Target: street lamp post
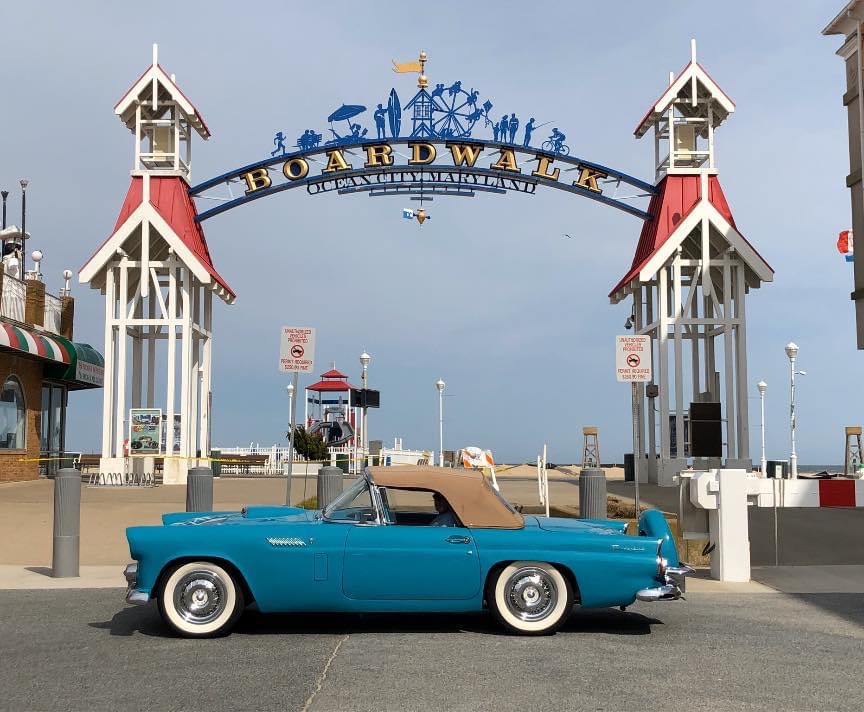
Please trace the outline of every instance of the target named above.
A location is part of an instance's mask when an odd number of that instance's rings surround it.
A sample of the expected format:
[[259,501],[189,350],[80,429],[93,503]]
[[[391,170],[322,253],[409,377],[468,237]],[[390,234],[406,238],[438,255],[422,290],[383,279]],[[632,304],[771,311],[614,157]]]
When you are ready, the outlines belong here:
[[799,348],[793,341],[785,346],[785,351],[790,363],[790,436],[791,442],[790,465],[790,475],[792,479],[797,479],[798,474],[796,446],[796,423],[795,400],[795,375],[806,375],[806,371],[796,371],[795,367],[795,363]]
[[359,356],[362,369],[361,380],[364,393],[363,398],[362,421],[362,429],[361,444],[363,449],[364,467],[368,464],[368,426],[367,417],[368,409],[366,404],[368,395],[367,392],[368,367],[372,359],[370,355],[365,351]]
[[[7,200],[9,193],[8,189],[0,191],[0,196],[2,196],[2,226],[0,226],[4,231],[7,226],[7,212],[6,214],[7,206]],[[0,244],[5,249],[5,238]]]
[[19,181],[22,192],[22,208],[21,231],[21,242],[22,246],[20,258],[20,270],[21,280],[26,278],[25,268],[26,256],[25,250],[26,240],[26,189],[29,183],[28,179],[22,179]]
[[765,412],[764,408],[765,394],[767,389],[767,385],[764,381],[760,381],[757,385],[757,387],[760,397],[761,423],[761,473],[763,478],[767,476],[767,467],[765,441]]
[[444,381],[439,378],[435,385],[438,391],[439,397],[439,466],[444,468],[443,434],[443,395],[446,385]]

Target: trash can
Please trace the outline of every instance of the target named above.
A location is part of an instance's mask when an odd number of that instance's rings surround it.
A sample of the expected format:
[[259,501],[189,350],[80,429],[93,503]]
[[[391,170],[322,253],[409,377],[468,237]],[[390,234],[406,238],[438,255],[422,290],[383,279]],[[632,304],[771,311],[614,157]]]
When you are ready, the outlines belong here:
[[327,466],[319,468],[317,476],[317,508],[322,509],[328,505],[343,492],[343,471],[340,467]]
[[580,471],[579,481],[580,519],[607,519],[607,491],[605,470],[597,468],[587,468]]
[[784,479],[789,477],[789,460],[768,460],[766,463],[766,477],[771,478],[782,478]]
[[221,471],[222,465],[221,458],[222,454],[220,450],[212,449],[210,453],[210,457],[211,459],[210,464],[212,472],[214,478],[221,476]]
[[635,481],[635,462],[633,453],[624,453],[624,480],[632,482]]

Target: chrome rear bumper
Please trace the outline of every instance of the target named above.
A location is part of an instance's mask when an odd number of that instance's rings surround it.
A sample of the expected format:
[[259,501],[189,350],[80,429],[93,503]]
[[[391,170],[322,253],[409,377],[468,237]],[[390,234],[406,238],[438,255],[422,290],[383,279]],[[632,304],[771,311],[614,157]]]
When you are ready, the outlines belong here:
[[639,590],[636,595],[637,600],[648,602],[676,600],[683,598],[683,593],[685,589],[685,577],[690,574],[695,573],[695,569],[683,563],[676,567],[667,567],[665,570],[665,583],[658,586]]
[[125,598],[128,603],[136,605],[142,605],[147,603],[150,599],[149,593],[141,591],[136,588],[137,582],[138,565],[136,561],[126,566],[123,573],[127,583],[127,588]]
[[679,587],[672,583],[668,583],[654,588],[647,588],[639,590],[636,595],[637,600],[648,602],[672,600],[676,600],[682,597],[682,593]]

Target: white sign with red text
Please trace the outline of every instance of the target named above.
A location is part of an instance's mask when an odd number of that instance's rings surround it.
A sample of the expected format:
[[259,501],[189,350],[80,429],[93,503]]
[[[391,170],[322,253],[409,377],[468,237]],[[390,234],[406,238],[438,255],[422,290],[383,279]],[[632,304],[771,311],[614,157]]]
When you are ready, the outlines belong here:
[[280,352],[280,372],[311,373],[314,367],[314,357],[316,333],[316,329],[305,327],[283,326],[281,331]]
[[621,382],[648,382],[652,381],[651,344],[650,336],[616,336],[616,372],[617,380]]

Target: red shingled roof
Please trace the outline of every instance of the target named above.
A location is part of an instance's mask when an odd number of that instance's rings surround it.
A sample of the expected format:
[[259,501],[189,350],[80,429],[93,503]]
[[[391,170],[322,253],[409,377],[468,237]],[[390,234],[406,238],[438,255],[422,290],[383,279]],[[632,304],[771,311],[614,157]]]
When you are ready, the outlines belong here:
[[185,244],[195,255],[214,280],[235,297],[234,292],[216,270],[213,264],[200,222],[196,222],[197,210],[189,195],[186,183],[180,177],[151,177],[150,182],[150,202]]
[[346,374],[339,371],[334,368],[320,375],[322,379],[332,378],[336,378],[343,379],[347,378]]
[[[211,258],[202,227],[195,219],[197,211],[193,201],[188,194],[188,186],[181,177],[157,177],[150,177],[150,203],[216,282],[228,292],[233,299],[237,296],[216,270]],[[135,175],[128,190],[116,222],[114,229],[106,242],[118,231],[143,201],[143,178]],[[104,246],[104,242],[94,255]]]
[[306,388],[305,390],[321,392],[346,392],[352,390],[359,390],[358,387],[351,384],[343,380],[322,380]]
[[[685,220],[701,199],[701,180],[699,175],[667,175],[658,186],[659,192],[653,196],[648,209],[653,218],[644,223],[631,268],[610,293],[611,297],[635,278],[646,264],[675,231],[678,225]],[[732,214],[716,176],[709,176],[709,201],[732,226],[737,229]]]

